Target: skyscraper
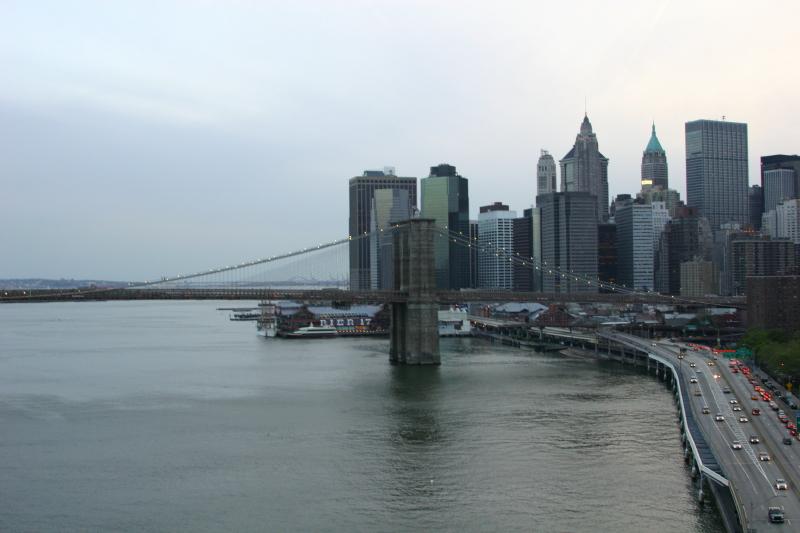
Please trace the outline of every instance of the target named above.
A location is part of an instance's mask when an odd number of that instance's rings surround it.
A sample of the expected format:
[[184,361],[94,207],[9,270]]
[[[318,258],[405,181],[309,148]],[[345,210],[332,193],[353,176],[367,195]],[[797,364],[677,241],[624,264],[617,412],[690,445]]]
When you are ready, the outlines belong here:
[[555,161],[552,155],[547,150],[541,150],[540,157],[537,166],[537,195],[546,194],[553,192],[557,192],[557,173]]
[[681,263],[699,258],[706,261],[711,260],[713,245],[713,236],[709,223],[705,218],[700,216],[696,208],[682,207],[676,210],[675,216],[665,227],[660,240],[655,263],[656,271],[657,291],[673,294],[680,294],[681,290],[680,267]]
[[543,195],[537,198],[541,211],[541,243],[543,292],[597,292],[598,266],[598,228],[596,211],[597,207],[596,197],[587,192],[562,192]]
[[371,247],[372,237],[363,237],[371,232],[373,227],[372,218],[375,190],[392,189],[403,190],[407,192],[408,212],[413,212],[417,205],[417,179],[413,177],[399,177],[394,174],[394,170],[388,168],[383,171],[372,170],[364,171],[363,175],[354,177],[349,180],[349,234],[352,238],[349,246],[350,290],[367,290],[371,288],[373,280],[372,269],[379,267],[371,261],[374,249],[374,243]]
[[656,135],[655,126],[653,123],[650,139],[643,153],[641,167],[641,187],[643,191],[658,187],[664,190],[668,190],[668,169],[665,151],[661,145]]
[[747,124],[723,121],[699,120],[685,123],[687,194],[687,206],[698,208],[700,215],[708,220],[714,232],[724,223],[735,222],[743,226],[749,222],[748,187],[748,155]]
[[757,230],[761,229],[762,216],[764,211],[764,202],[763,189],[758,185],[752,185],[748,192],[749,213],[750,219],[749,223],[752,228]]
[[608,159],[599,152],[598,141],[587,116],[585,116],[573,147],[560,161],[561,171],[561,192],[587,192],[595,197],[597,208],[596,212],[598,221],[602,222],[608,219]]
[[653,204],[647,204],[640,200],[633,200],[628,198],[620,202],[616,202],[615,217],[617,228],[617,270],[618,282],[630,288],[652,290],[654,285]]
[[[448,164],[440,164],[431,168],[429,177],[421,179],[421,217],[435,220],[436,225],[444,231],[452,231],[467,237],[470,231],[469,216],[468,180],[457,174],[456,167]],[[462,244],[445,237],[436,237],[434,242],[435,249],[436,279],[437,287],[444,289],[457,289],[470,287],[469,249]]]
[[479,230],[478,274],[479,278],[478,286],[482,288],[513,289],[513,263],[503,252],[511,256],[514,252],[514,233],[513,229],[516,212],[510,211],[508,206],[498,201],[493,204],[480,207],[478,218]]
[[523,211],[523,216],[513,220],[513,246],[514,256],[518,259],[513,266],[513,290],[518,291],[528,292],[535,290],[533,261],[534,253],[534,236],[533,234],[535,226],[534,215],[534,208],[530,208]]
[[766,199],[766,186],[764,178],[765,172],[780,169],[789,169],[793,171],[795,176],[795,189],[800,195],[800,155],[789,155],[777,154],[775,155],[763,156],[760,158],[761,168],[761,184]]
[[762,171],[763,189],[764,213],[773,210],[784,200],[790,200],[798,197],[797,182],[794,169],[789,168],[780,168],[776,169],[766,170]]
[[[616,238],[617,230],[617,225],[614,223],[603,223],[598,225],[598,274],[601,282],[613,284],[617,283],[617,259],[618,251]],[[600,286],[600,292],[612,292],[611,288]]]
[[370,256],[370,272],[371,276],[370,289],[390,289],[394,288],[393,236],[391,230],[392,224],[412,218],[411,204],[409,198],[409,191],[405,189],[378,189],[374,191],[371,219]]

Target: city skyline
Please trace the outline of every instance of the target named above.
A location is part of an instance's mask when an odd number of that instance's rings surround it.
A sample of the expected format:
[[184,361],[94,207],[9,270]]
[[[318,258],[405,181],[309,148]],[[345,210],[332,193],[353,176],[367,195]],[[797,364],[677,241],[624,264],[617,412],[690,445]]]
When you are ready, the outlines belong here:
[[[424,177],[429,166],[449,161],[470,178],[470,218],[481,204],[511,200],[517,212],[535,203],[537,157],[542,148],[559,157],[570,149],[585,106],[609,163],[609,197],[638,191],[641,157],[653,120],[668,158],[671,185],[685,198],[684,122],[726,117],[749,125],[749,184],[758,183],[760,155],[799,152],[791,133],[797,117],[790,88],[797,74],[780,67],[790,59],[791,37],[775,31],[754,37],[755,28],[767,27],[774,9],[797,11],[789,1],[762,11],[719,3],[660,2],[655,7],[631,3],[608,21],[618,31],[596,31],[595,20],[607,10],[591,3],[542,9],[509,3],[498,9],[442,3],[431,6],[388,5],[364,10],[359,3],[274,6],[166,3],[156,13],[132,3],[107,6],[87,2],[70,5],[13,3],[0,23],[7,80],[0,88],[0,181],[7,203],[0,218],[3,227],[0,277],[72,277],[138,279],[225,264],[337,238],[346,233],[344,180],[366,169],[394,165],[399,175]],[[529,32],[533,20],[573,17],[571,38],[558,40],[557,24]],[[410,37],[393,42],[380,38],[389,31]],[[729,25],[716,24],[723,4]],[[773,72],[781,72],[781,83],[765,83]]]

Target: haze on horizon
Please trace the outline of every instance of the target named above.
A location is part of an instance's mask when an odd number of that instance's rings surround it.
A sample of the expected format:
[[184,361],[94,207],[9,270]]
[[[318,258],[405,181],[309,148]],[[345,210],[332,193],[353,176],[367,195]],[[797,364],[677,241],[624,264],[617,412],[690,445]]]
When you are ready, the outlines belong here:
[[340,238],[347,234],[347,179],[367,169],[395,166],[399,175],[425,177],[430,166],[448,161],[470,180],[470,210],[500,200],[519,212],[534,203],[536,162],[541,148],[560,158],[572,147],[587,101],[588,114],[609,163],[610,196],[638,191],[640,162],[653,120],[668,156],[671,186],[685,195],[683,128],[686,120],[726,117],[749,125],[750,183],[759,183],[758,157],[771,153],[799,153],[795,31],[777,23],[800,16],[800,3],[784,0],[766,3],[666,1],[601,3],[584,1],[534,6],[530,2],[316,1],[282,2],[214,1],[112,2],[5,1],[0,6],[0,158],[0,278],[25,277],[143,279],[241,262]]

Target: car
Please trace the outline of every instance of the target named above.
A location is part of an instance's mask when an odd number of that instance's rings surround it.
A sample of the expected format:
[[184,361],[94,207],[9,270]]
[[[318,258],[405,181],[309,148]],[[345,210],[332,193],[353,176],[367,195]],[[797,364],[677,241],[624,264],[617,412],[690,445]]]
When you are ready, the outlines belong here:
[[710,408],[706,406],[703,406],[702,411],[703,414],[709,414],[710,412]]
[[760,409],[756,407],[753,407],[751,411],[751,415],[756,416],[760,416]]
[[742,407],[738,405],[734,405],[732,408],[733,411],[742,411]]
[[711,360],[707,361],[708,366],[715,366],[715,362]]
[[782,478],[777,478],[775,482],[775,489],[778,490],[786,490],[788,489],[788,485],[786,481]]
[[742,444],[738,441],[733,441],[731,444],[731,448],[735,450],[741,450],[742,448]]
[[651,345],[652,346],[654,347],[658,345],[657,344],[656,342],[652,342]]
[[692,377],[691,379],[690,377],[690,383],[698,383],[698,379],[696,377]]
[[746,423],[748,422],[748,418],[744,416],[740,416],[738,420],[739,420],[740,423]]
[[753,394],[752,396],[751,394],[751,400],[756,401],[758,401],[759,397],[757,394]]
[[768,405],[773,410],[778,410],[779,408],[777,404],[773,401],[770,401]]
[[798,409],[798,404],[794,401],[790,401],[788,404],[789,408],[796,410]]
[[724,421],[725,419],[723,414],[719,413],[718,412],[715,416],[715,421]]
[[694,396],[702,396],[702,392],[698,389],[695,389],[693,392]]
[[768,453],[766,452],[760,452],[759,455],[759,460],[765,462],[769,462],[771,459]]
[[751,435],[749,438],[749,442],[752,444],[758,444],[760,441],[759,437],[756,435]]
[[738,400],[736,399],[732,399],[728,402],[733,405],[738,404]]
[[726,387],[722,390],[724,394],[729,394],[731,393],[731,389],[727,387]]
[[784,523],[784,513],[782,507],[768,507],[768,518],[770,523]]
[[784,437],[782,441],[784,445],[791,445],[792,443],[792,441],[790,437]]
[[784,416],[785,416],[785,412],[783,410],[779,409],[777,414],[778,414],[779,417]]
[[690,362],[690,365],[688,365],[692,368],[695,368],[696,367],[696,363],[694,362]]

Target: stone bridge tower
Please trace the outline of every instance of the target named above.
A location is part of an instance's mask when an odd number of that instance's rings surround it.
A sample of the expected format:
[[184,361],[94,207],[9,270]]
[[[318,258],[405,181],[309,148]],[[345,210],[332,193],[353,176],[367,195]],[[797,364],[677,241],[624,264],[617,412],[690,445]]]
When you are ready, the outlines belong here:
[[394,288],[407,294],[407,301],[392,303],[390,360],[392,364],[425,365],[440,365],[438,326],[438,305],[435,299],[436,282],[435,275],[434,242],[434,220],[418,218],[400,223],[394,234]]

